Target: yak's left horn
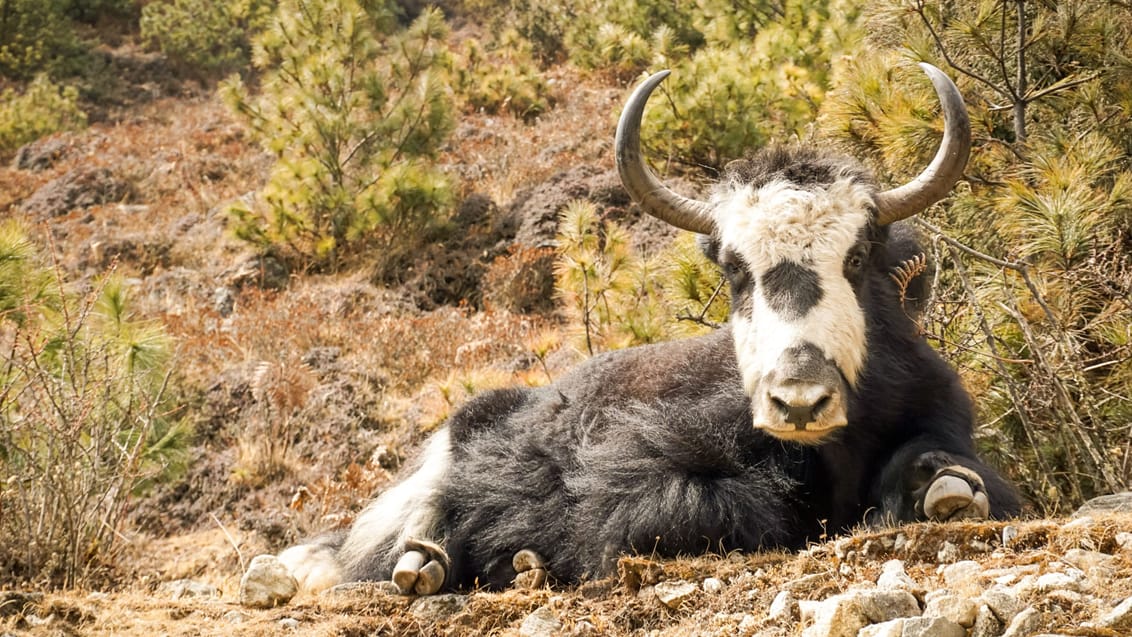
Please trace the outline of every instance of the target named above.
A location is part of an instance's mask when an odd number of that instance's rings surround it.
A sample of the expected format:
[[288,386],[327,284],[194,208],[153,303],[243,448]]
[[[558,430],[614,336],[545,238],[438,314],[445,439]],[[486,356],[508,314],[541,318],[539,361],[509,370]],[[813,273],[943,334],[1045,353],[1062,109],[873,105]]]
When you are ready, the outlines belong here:
[[971,146],[971,126],[963,99],[954,83],[941,70],[927,63],[919,64],[930,78],[940,101],[944,117],[944,137],[931,164],[917,177],[907,184],[876,194],[877,222],[883,226],[913,216],[945,197],[962,175],[967,162]]
[[615,143],[617,164],[623,185],[634,200],[648,213],[676,227],[702,234],[712,234],[715,228],[712,206],[704,202],[682,196],[667,188],[654,176],[641,155],[640,148],[640,127],[645,104],[655,87],[670,74],[666,69],[653,75],[639,85],[628,100],[619,120]]

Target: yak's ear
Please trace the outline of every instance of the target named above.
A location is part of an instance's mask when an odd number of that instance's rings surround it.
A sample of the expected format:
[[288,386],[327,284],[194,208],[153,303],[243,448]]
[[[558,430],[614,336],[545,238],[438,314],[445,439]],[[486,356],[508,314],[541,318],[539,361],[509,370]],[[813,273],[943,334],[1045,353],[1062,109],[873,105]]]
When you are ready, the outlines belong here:
[[707,258],[718,265],[719,261],[720,242],[716,234],[706,235],[697,235],[697,241],[702,251]]

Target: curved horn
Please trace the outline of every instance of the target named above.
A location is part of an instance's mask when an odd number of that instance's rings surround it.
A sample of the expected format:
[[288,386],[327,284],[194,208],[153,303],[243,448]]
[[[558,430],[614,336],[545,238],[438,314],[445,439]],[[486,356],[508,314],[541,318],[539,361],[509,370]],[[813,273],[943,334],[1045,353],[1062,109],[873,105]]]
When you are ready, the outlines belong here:
[[653,75],[639,85],[627,101],[619,121],[615,139],[616,159],[622,183],[633,199],[648,213],[676,227],[702,234],[712,234],[715,228],[712,212],[712,206],[704,202],[684,197],[667,188],[655,177],[647,166],[640,152],[640,127],[645,104],[655,87],[670,74],[666,69]]
[[877,223],[885,225],[913,216],[944,197],[961,177],[969,156],[971,145],[971,126],[963,99],[956,86],[947,75],[933,65],[919,63],[932,82],[941,103],[944,118],[944,136],[936,155],[929,166],[918,176],[907,184],[876,194]]

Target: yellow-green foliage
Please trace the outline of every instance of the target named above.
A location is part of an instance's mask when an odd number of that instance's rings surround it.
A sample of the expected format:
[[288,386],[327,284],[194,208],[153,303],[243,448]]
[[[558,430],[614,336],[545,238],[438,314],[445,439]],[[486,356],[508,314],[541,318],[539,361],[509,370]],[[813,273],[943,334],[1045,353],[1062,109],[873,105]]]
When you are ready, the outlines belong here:
[[71,3],[66,0],[0,0],[0,76],[20,80],[26,80],[39,73],[57,71],[66,65],[68,58],[78,55],[84,48],[76,36],[66,12]]
[[391,6],[380,3],[359,4],[356,0],[284,0],[268,28],[256,41],[254,64],[263,72],[261,94],[253,96],[235,76],[222,86],[222,94],[228,106],[250,126],[253,134],[277,159],[255,206],[232,208],[236,235],[306,267],[335,268],[364,251],[389,265],[414,248],[443,218],[453,199],[448,179],[427,161],[435,155],[454,126],[445,70],[449,63],[444,41],[448,29],[439,10],[425,10],[406,31],[398,28]]
[[551,104],[548,87],[532,58],[530,43],[513,29],[508,29],[487,49],[475,38],[467,40],[457,70],[454,85],[472,109],[494,114],[505,110],[525,120],[532,120],[550,108]]
[[691,235],[682,236],[666,249],[653,256],[640,255],[631,246],[627,232],[615,222],[598,220],[594,205],[578,199],[562,211],[558,233],[559,255],[556,265],[556,286],[570,322],[575,347],[588,354],[701,333],[726,319],[728,299],[719,270],[703,256]]
[[86,115],[77,105],[78,93],[74,87],[61,87],[53,83],[44,75],[38,75],[21,94],[10,88],[0,95],[0,153],[10,152],[24,144],[57,131],[79,129],[86,126]]
[[70,585],[112,559],[119,526],[132,495],[182,466],[189,430],[169,416],[171,406],[166,398],[172,347],[161,325],[136,319],[129,309],[127,289],[119,278],[99,282],[92,291],[81,296],[73,294],[19,226],[10,222],[0,228],[0,351],[4,352],[0,367],[0,511],[0,571],[17,580],[37,580]]
[[[936,252],[942,266],[936,306],[926,316],[925,325],[944,353],[962,368],[988,426],[981,429],[986,454],[1011,471],[1037,506],[1048,513],[1067,509],[1089,496],[1127,488],[1132,481],[1132,455],[1125,425],[1132,416],[1132,277],[1132,113],[1127,109],[1132,78],[1126,56],[1132,41],[1132,16],[1125,8],[1097,0],[1069,3],[1027,4],[1021,17],[1016,3],[880,3],[871,5],[869,51],[836,67],[838,90],[826,97],[821,120],[824,132],[859,156],[870,158],[883,178],[897,184],[911,178],[931,160],[941,135],[937,99],[914,61],[931,61],[955,78],[971,113],[975,142],[966,176],[947,204],[924,215],[961,244],[998,260],[993,261],[944,243]],[[1019,84],[1019,53],[1025,59],[1024,86]]]
[[162,0],[147,4],[141,9],[140,28],[142,38],[155,44],[163,53],[185,65],[209,72],[233,70],[246,66],[250,59],[251,37],[265,26],[275,4],[275,0],[226,0],[219,2],[208,0]]

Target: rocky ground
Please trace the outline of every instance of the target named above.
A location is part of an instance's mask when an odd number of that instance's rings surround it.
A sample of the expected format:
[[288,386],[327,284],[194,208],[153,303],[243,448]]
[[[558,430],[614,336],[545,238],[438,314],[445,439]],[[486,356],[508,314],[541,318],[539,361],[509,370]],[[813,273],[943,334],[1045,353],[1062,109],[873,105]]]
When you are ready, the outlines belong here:
[[0,600],[0,634],[23,635],[611,635],[738,635],[767,637],[1019,637],[1035,635],[1118,636],[1132,634],[1132,518],[1127,497],[1067,519],[982,523],[921,524],[858,533],[819,544],[797,553],[771,553],[661,561],[643,557],[623,558],[617,576],[573,587],[495,592],[474,591],[425,597],[401,596],[384,584],[344,585],[317,596],[301,594],[270,608],[258,608],[256,584],[241,580],[242,564],[254,548],[254,538],[218,530],[150,544],[143,549],[148,561],[137,583],[117,592],[3,593]]

